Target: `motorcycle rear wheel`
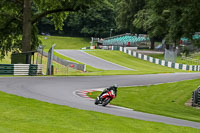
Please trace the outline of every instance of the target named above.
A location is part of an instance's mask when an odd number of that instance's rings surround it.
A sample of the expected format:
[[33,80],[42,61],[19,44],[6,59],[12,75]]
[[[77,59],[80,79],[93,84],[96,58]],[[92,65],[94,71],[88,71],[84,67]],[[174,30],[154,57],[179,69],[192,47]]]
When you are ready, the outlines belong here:
[[107,98],[103,101],[102,106],[106,106],[112,99],[110,98],[111,97]]

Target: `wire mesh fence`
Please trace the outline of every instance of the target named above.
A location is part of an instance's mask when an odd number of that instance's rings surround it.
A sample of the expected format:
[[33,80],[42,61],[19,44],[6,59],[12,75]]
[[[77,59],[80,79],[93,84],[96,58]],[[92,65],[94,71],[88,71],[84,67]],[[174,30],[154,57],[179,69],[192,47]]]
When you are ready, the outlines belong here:
[[79,70],[73,69],[72,65],[71,67],[69,66],[62,65],[55,62],[55,61],[53,62],[54,68],[54,75],[70,75],[74,73],[78,73],[82,72]]
[[167,61],[175,63],[176,61],[177,55],[177,51],[175,50],[169,50],[165,49],[165,52],[164,59]]
[[[85,72],[81,70],[77,70],[78,66],[78,65],[75,64],[77,63],[69,63],[69,62],[67,63],[61,59],[56,57],[54,57],[53,64],[54,75],[70,75],[76,73],[80,73]],[[47,54],[42,55],[42,54],[38,52],[35,56],[36,56],[37,60],[36,61],[37,64],[43,64],[43,73],[45,76],[47,69],[47,63],[48,61]],[[56,58],[56,62],[55,60]],[[81,67],[80,69],[82,69]]]

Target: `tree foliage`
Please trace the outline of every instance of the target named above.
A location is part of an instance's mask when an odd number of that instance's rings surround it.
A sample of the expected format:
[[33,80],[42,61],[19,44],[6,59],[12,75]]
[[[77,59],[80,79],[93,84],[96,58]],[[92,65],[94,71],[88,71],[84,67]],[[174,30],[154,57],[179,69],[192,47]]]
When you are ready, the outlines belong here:
[[70,13],[66,22],[66,26],[75,32],[77,32],[82,35],[84,36],[103,37],[109,36],[110,29],[116,28],[115,27],[115,14],[114,9],[111,3],[105,1],[104,4],[97,4],[89,8],[84,12],[78,11],[80,12],[76,12]]
[[115,32],[116,30],[116,26],[115,19],[116,15],[115,10],[115,0],[104,0],[102,4],[96,4],[87,9],[83,12],[82,11],[74,12],[70,12],[67,17],[67,18],[64,22],[64,24],[63,31],[59,30],[55,31],[54,26],[49,20],[45,18],[46,19],[43,18],[38,25],[40,32],[53,34],[60,35],[74,36],[97,37],[105,37],[109,36],[110,32],[110,29],[114,29]]
[[[0,47],[1,51],[0,52],[1,58],[5,56],[5,54],[9,51],[18,50],[27,51],[34,50],[38,45],[40,43],[37,37],[37,29],[36,25],[41,18],[45,17],[49,17],[54,24],[57,30],[58,29],[62,29],[63,23],[67,16],[69,12],[84,11],[97,2],[101,4],[99,0],[92,1],[90,0],[23,0],[1,0],[0,3]],[[26,12],[26,8],[28,7],[28,4],[31,5],[30,9],[30,12]],[[24,25],[31,25],[26,28],[25,27],[27,26]],[[30,32],[25,32],[25,31],[29,31]],[[26,40],[27,41],[22,41],[22,40]]]
[[21,37],[18,35],[22,34],[22,14],[17,13],[20,12],[22,12],[21,5],[22,7],[21,3],[14,4],[16,3],[7,0],[3,0],[1,1],[0,2],[0,39],[0,52],[1,52],[0,56],[1,58],[4,57],[7,52],[12,50],[13,49],[19,48],[21,44]]
[[133,24],[138,28],[142,28],[146,31],[147,31],[150,37],[162,37],[166,39],[168,43],[172,43],[176,45],[177,45],[181,37],[187,37],[192,39],[192,35],[196,32],[200,30],[200,19],[199,15],[200,7],[200,1],[196,0],[146,0],[146,4],[144,9],[139,11],[137,14]]
[[[110,29],[116,29],[116,25],[122,31],[127,32],[138,33],[147,32],[151,38],[156,37],[165,38],[168,43],[178,44],[181,37],[186,37],[192,39],[193,34],[200,31],[200,1],[198,0],[91,0],[21,0],[0,0],[0,58],[4,57],[8,51],[27,51],[34,50],[40,43],[37,36],[38,30],[38,22],[45,22],[47,25],[54,25],[55,29],[62,30],[66,33],[70,31],[82,35],[87,36],[102,37],[109,36]],[[30,5],[30,8],[23,8],[28,6],[26,5]],[[39,23],[40,27],[41,30],[41,23]],[[194,41],[197,43],[200,41]]]
[[135,21],[135,14],[139,13],[137,12],[143,9],[145,5],[145,0],[120,0],[116,7],[117,9],[117,14],[118,14],[116,18],[117,25],[119,29],[124,31],[138,33],[142,31],[140,30],[138,29],[140,28],[136,28],[133,24],[134,19]]

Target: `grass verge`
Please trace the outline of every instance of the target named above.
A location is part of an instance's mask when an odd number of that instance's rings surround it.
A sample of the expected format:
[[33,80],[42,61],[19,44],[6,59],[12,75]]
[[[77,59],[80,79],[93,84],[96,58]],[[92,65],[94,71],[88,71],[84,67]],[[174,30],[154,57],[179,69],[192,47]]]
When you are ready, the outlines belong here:
[[[200,62],[195,62],[191,60],[182,59],[182,57],[181,56],[177,56],[176,61],[176,63],[182,64],[193,65],[199,65]],[[163,60],[164,60],[164,54],[150,54],[149,56]],[[194,59],[195,59],[195,58],[194,57]]]
[[180,70],[166,67],[145,61],[134,57],[119,51],[113,51],[103,50],[100,50],[96,51],[87,51],[87,53],[101,58],[112,62],[135,70],[137,71],[131,73],[139,74],[144,73],[142,74],[149,73],[166,73],[179,72],[183,72],[183,70]]
[[[56,47],[54,48],[59,49],[80,49],[84,47],[90,46],[90,40],[89,38],[77,37],[68,37],[52,36],[39,36],[40,41],[41,40],[43,45],[45,45],[45,49],[47,49],[52,48],[50,47],[54,44],[56,44]],[[46,37],[47,39],[44,38]]]
[[8,55],[6,55],[4,59],[0,60],[0,64],[11,64],[11,52],[9,52]]
[[169,125],[161,123],[151,122],[122,117],[89,111],[87,111],[71,108],[66,106],[62,106],[48,103],[32,99],[25,98],[0,92],[0,132],[3,133],[36,133],[36,132],[40,133],[44,132],[53,133],[59,133],[63,132],[68,133],[101,133],[102,131],[108,133],[120,133],[124,132],[129,133],[148,133],[153,132],[166,133],[170,132],[171,133],[181,133],[179,132],[186,133],[199,133],[200,130],[192,128]]
[[[178,118],[194,121],[200,122],[200,110],[192,107],[187,106],[183,105],[192,97],[192,91],[196,89],[200,84],[200,79],[195,79],[197,80],[190,80],[173,83],[168,83],[157,85],[145,86],[133,87],[129,87],[119,88],[118,90],[118,94],[117,98],[110,103],[120,106],[131,108],[137,111],[145,112],[155,114],[161,115]],[[91,97],[95,98],[101,92],[93,92]]]
[[[87,70],[85,73],[77,71],[73,73],[67,74],[70,75],[86,76],[103,75],[125,75],[144,74],[150,74],[165,73],[182,72],[186,72],[186,71],[174,69],[158,65],[145,61],[138,59],[126,54],[119,51],[115,51],[99,50],[87,51],[86,52],[93,55],[104,59],[120,65],[130,68],[134,69],[134,70],[104,70],[98,69],[88,65],[86,66]],[[74,62],[82,64],[82,63],[64,56],[58,53],[54,52],[55,55],[63,59]],[[66,75],[65,73],[61,73],[58,75]]]
[[[80,62],[70,58],[62,55],[56,52],[54,52],[54,56],[55,55],[60,58],[66,60],[80,64],[84,64]],[[87,72],[103,71],[102,69],[95,68],[91,66],[87,65],[86,64]]]
[[[106,70],[98,69],[88,65],[86,65],[87,71],[88,72],[84,72],[72,70],[69,71],[73,71],[70,73],[67,68],[62,65],[59,64],[53,63],[56,64],[55,67],[58,72],[56,75],[61,75],[65,76],[66,75],[83,76],[110,75],[127,75],[146,74],[152,74],[165,73],[182,72],[186,72],[188,71],[179,70],[162,66],[142,60],[136,58],[119,51],[98,50],[97,50],[93,51],[85,51],[88,53],[101,58],[126,67],[134,69],[135,70]],[[64,56],[58,53],[54,52],[55,55],[63,59],[81,64],[82,63],[77,61]],[[45,74],[45,71],[47,60],[45,57],[43,63],[44,71],[43,71]],[[9,62],[10,59],[8,57],[7,60],[5,60],[1,61],[2,64],[8,62]],[[46,49],[45,52],[48,52]]]

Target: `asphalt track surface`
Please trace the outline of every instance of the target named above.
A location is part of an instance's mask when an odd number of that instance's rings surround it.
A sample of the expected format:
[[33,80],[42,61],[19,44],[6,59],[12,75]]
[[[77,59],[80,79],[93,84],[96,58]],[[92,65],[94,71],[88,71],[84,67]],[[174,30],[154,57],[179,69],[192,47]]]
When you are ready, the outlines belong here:
[[0,77],[0,90],[8,93],[29,98],[31,98],[47,102],[56,104],[69,106],[75,108],[86,110],[88,110],[121,116],[143,120],[150,121],[158,122],[175,125],[191,127],[200,129],[200,123],[191,121],[183,120],[162,116],[139,112],[131,110],[132,109],[121,108],[109,105],[105,107],[94,105],[94,101],[76,95],[76,91],[82,91],[90,89],[100,88],[104,88],[116,83],[120,86],[132,86],[147,85],[178,81],[200,78],[200,73],[176,73],[172,74],[163,74],[141,75],[136,75],[104,76],[87,76],[77,77],[73,76],[67,77]]
[[57,53],[58,51],[58,53],[73,59],[83,63],[91,66],[97,68],[105,70],[134,70],[132,69],[122,66],[113,63],[102,59],[95,56],[91,55],[87,53],[82,50],[55,50]]

